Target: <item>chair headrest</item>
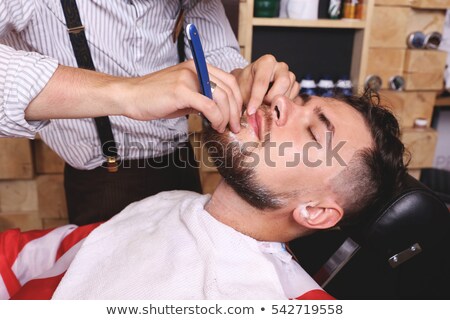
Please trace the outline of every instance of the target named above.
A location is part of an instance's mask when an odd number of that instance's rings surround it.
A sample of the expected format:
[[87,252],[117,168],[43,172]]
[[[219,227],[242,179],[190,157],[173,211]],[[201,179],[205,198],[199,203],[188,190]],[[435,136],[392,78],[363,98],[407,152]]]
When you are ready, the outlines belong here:
[[356,224],[342,228],[351,238],[363,247],[368,247],[373,252],[387,259],[417,243],[425,250],[436,247],[450,231],[450,214],[447,207],[431,190],[411,176],[407,175],[402,188],[391,198],[381,204],[375,206],[363,214],[360,220]]

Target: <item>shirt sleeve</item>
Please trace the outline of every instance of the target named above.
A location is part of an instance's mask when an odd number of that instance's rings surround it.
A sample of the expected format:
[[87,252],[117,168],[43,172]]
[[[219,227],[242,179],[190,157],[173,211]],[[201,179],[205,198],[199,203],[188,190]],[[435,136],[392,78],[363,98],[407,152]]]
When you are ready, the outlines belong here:
[[[8,136],[34,138],[35,134],[49,122],[47,121],[25,121],[25,109],[29,104],[42,90],[48,82],[58,66],[58,62],[54,59],[35,53],[21,51],[17,51],[5,45],[0,45],[0,136]],[[26,28],[32,18],[35,11],[35,0],[0,0],[0,39],[4,37],[10,32],[19,32]]]
[[[199,2],[190,9],[187,10],[185,21],[189,23],[194,23],[199,31],[207,62],[219,68],[229,72],[237,68],[244,68],[248,63],[240,53],[240,48],[237,40],[233,32],[226,16],[224,8],[220,0],[204,0]],[[188,47],[185,51],[188,58],[193,58]],[[188,44],[186,38],[185,43]]]

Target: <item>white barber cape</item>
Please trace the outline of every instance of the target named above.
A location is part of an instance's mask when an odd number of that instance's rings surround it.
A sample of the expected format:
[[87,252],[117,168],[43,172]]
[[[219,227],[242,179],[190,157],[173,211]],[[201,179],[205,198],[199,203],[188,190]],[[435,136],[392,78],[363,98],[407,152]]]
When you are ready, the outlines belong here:
[[119,214],[96,229],[87,237],[53,295],[53,299],[277,299],[296,298],[312,290],[321,289],[318,285],[292,258],[281,243],[261,242],[242,234],[214,219],[204,208],[210,197],[186,191],[173,191],[161,193],[130,205]]

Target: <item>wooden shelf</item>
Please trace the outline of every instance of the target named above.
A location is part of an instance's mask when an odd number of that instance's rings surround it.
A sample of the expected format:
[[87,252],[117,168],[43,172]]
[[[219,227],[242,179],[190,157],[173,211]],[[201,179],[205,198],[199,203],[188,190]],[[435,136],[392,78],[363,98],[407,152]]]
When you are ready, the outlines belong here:
[[439,97],[436,99],[435,106],[438,107],[445,107],[450,106],[450,97]]
[[291,27],[314,28],[336,28],[359,29],[364,29],[366,24],[365,20],[335,20],[329,19],[307,20],[302,20],[282,18],[253,18],[252,21],[253,26],[261,26],[284,27]]

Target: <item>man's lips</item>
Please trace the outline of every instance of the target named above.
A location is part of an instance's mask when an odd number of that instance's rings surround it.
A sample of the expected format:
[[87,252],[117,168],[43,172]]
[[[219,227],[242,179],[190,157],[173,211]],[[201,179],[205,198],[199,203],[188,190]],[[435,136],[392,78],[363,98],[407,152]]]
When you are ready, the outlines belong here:
[[258,139],[261,140],[260,137],[260,123],[258,120],[258,113],[256,113],[252,115],[247,117],[247,121],[250,125]]
[[250,116],[247,116],[247,124],[249,124],[256,136],[260,141],[264,141],[266,132],[268,131],[270,126],[266,119],[266,111],[261,108],[259,108],[256,113]]
[[264,123],[265,117],[265,113],[262,109],[258,109],[256,113],[255,112],[255,116],[258,128],[258,132],[257,134],[261,142],[262,141],[264,140],[264,134],[265,130],[264,126],[265,122]]

